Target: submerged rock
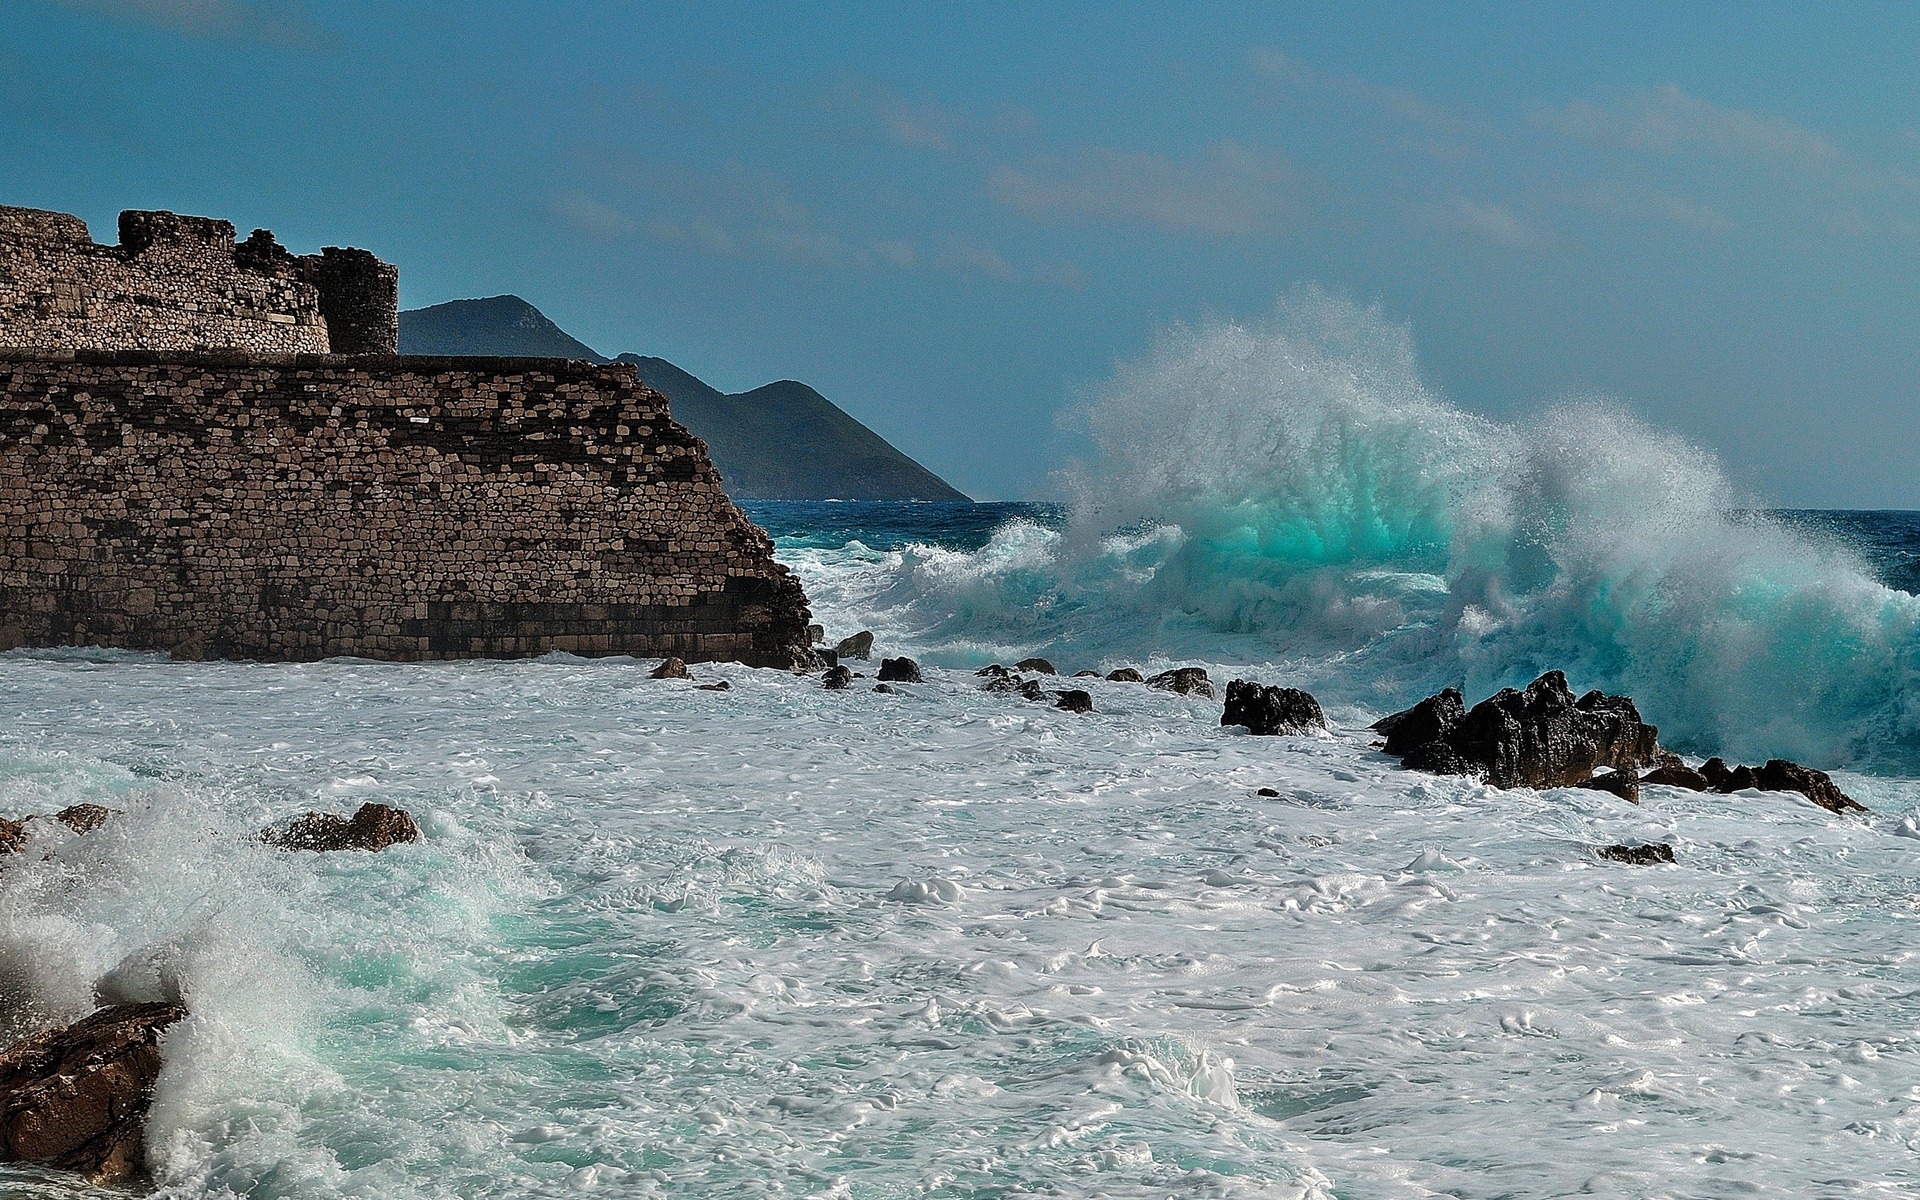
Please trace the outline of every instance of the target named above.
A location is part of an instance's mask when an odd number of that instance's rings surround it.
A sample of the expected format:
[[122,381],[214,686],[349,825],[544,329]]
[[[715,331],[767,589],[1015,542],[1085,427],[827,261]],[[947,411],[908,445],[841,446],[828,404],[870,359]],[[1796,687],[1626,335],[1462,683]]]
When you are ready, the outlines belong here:
[[677,657],[669,657],[662,661],[651,673],[651,677],[655,679],[691,679],[690,674],[684,661]]
[[342,850],[381,851],[394,845],[418,842],[422,835],[408,811],[378,803],[366,803],[349,819],[333,814],[310,812],[294,821],[283,832],[267,831],[262,840],[286,849],[324,852]]
[[161,1030],[188,1015],[180,1005],[157,1003],[107,1007],[71,1026],[34,1035],[0,1053],[0,1161],[30,1162],[83,1174],[95,1185],[122,1183],[138,1178],[144,1171],[143,1123],[154,1082],[162,1065],[158,1042]]
[[1595,852],[1601,858],[1630,865],[1650,865],[1671,864],[1676,861],[1672,847],[1665,843],[1650,843],[1637,846],[1615,844],[1600,848]]
[[874,638],[872,631],[862,631],[840,641],[835,648],[836,657],[843,659],[849,658],[864,660],[870,659]]
[[1041,657],[1030,657],[1017,662],[1013,668],[1017,671],[1056,676],[1057,672],[1049,660]]
[[1091,694],[1084,690],[1073,689],[1063,691],[1057,694],[1056,707],[1074,713],[1089,713],[1093,711],[1093,703]]
[[697,690],[703,690],[713,692],[722,692],[731,690],[731,686],[729,681],[723,679],[714,683],[706,685],[699,685]]
[[1106,677],[1107,681],[1114,682],[1120,682],[1141,683],[1145,682],[1145,678],[1139,670],[1129,667],[1122,667],[1109,672]]
[[1245,727],[1253,734],[1266,736],[1307,734],[1326,731],[1324,712],[1313,696],[1301,690],[1236,679],[1227,684],[1225,706],[1221,721],[1222,726],[1236,725]]
[[1263,798],[1276,798],[1280,796],[1280,792],[1270,787],[1261,787],[1256,791],[1256,795]]
[[1182,667],[1159,673],[1146,681],[1149,687],[1185,695],[1199,695],[1212,700],[1215,696],[1214,687],[1205,669],[1196,667]]
[[1592,691],[1575,700],[1562,671],[1549,671],[1521,690],[1505,689],[1463,713],[1461,693],[1450,688],[1375,724],[1375,729],[1386,734],[1386,752],[1402,757],[1403,766],[1432,773],[1475,775],[1500,788],[1546,788],[1584,783],[1603,765],[1627,774],[1660,755],[1656,728],[1642,721],[1631,699]]
[[1044,692],[1038,681],[1032,680],[1017,681],[1015,690],[1023,697],[1029,701],[1038,702],[1044,699]]
[[1003,679],[1013,674],[1008,668],[998,663],[994,663],[975,671],[976,676]]
[[1702,772],[1681,764],[1664,764],[1643,775],[1639,781],[1641,785],[1656,785],[1676,787],[1698,792],[1710,790],[1710,783]]
[[1097,679],[1101,677],[1099,672],[1094,670],[1081,670],[1074,673],[1074,678],[1090,678]]
[[1002,670],[999,674],[990,675],[984,689],[991,693],[1005,693],[1019,690],[1024,681],[1018,676]]
[[66,825],[76,833],[84,834],[97,828],[112,816],[118,815],[118,810],[113,810],[97,804],[87,803],[79,803],[68,807],[54,814],[54,819]]
[[0,855],[18,853],[24,849],[27,838],[24,822],[0,818]]
[[827,670],[824,674],[822,684],[825,689],[832,690],[843,690],[850,687],[853,676],[849,668],[842,665],[835,665]]
[[1833,813],[1866,812],[1866,808],[1840,790],[1827,773],[1786,760],[1768,760],[1762,767],[1730,766],[1715,756],[1702,765],[1700,773],[1714,791],[1727,793],[1750,789],[1799,792],[1817,805]]
[[923,683],[922,671],[914,658],[903,657],[883,659],[877,675],[878,681],[889,682]]
[[891,695],[898,694],[897,690],[887,683],[882,682],[876,684],[872,690],[874,693]]

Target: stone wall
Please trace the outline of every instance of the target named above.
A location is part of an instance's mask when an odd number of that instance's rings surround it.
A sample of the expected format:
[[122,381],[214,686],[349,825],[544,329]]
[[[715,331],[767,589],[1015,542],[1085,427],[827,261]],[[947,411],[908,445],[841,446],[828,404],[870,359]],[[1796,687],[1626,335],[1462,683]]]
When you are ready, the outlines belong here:
[[62,353],[0,351],[0,646],[91,645],[168,650],[180,656],[297,659],[342,655],[397,659],[532,655],[550,651],[734,660],[784,667],[808,661],[806,600],[797,581],[773,560],[770,540],[728,501],[701,442],[668,417],[666,398],[638,383],[632,367],[545,359],[223,355],[85,351]]
[[365,251],[328,248],[318,255],[292,256],[262,229],[237,246],[230,222],[161,212],[128,211],[120,214],[118,247],[96,244],[78,217],[40,210],[0,207],[0,348],[64,350],[132,348],[181,351],[235,349],[258,353],[393,353],[397,346],[397,271]]

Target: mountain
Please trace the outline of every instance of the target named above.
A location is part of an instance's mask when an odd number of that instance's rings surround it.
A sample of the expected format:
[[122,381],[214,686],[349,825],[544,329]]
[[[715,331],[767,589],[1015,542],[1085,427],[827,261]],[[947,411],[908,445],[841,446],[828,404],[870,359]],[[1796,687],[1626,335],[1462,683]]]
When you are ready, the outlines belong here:
[[[742,393],[726,394],[662,358],[623,354],[616,361],[635,365],[641,381],[670,398],[673,417],[706,442],[731,496],[741,500],[805,500],[838,499],[967,501],[966,497],[805,384],[785,379]],[[410,354],[545,356],[610,361],[569,335],[524,300],[511,295],[458,301],[400,313],[400,352]]]

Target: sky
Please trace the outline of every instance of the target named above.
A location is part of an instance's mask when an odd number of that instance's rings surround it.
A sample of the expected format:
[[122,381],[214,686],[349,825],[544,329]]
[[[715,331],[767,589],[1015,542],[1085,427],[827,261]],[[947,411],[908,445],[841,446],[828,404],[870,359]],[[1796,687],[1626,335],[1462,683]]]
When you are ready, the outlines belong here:
[[0,203],[75,212],[106,242],[121,208],[163,208],[272,229],[290,249],[362,245],[400,266],[404,307],[514,292],[602,353],[659,354],[730,392],[784,377],[804,380],[976,499],[1048,498],[1077,441],[1068,415],[1172,322],[1258,318],[1300,283],[1371,303],[1412,328],[1429,386],[1467,410],[1512,420],[1572,395],[1607,395],[1716,453],[1754,501],[1791,507],[1920,508],[1920,6],[1909,3],[1155,4],[679,4],[389,0],[9,0],[0,7]]

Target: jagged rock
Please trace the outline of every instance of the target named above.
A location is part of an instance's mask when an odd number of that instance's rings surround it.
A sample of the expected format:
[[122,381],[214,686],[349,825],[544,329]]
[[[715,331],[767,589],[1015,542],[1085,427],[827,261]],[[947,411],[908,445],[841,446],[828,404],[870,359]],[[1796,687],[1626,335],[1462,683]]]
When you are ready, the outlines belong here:
[[1658,785],[1676,787],[1699,792],[1707,791],[1711,786],[1707,778],[1702,772],[1686,766],[1681,762],[1661,765],[1643,775],[1639,781],[1641,785]]
[[814,653],[817,664],[815,669],[830,669],[835,666],[839,665],[837,653],[829,649],[817,649]]
[[354,850],[381,851],[394,845],[418,842],[422,835],[408,811],[378,803],[366,803],[349,819],[333,814],[310,812],[292,822],[284,832],[266,831],[263,840],[286,849],[318,851]]
[[97,804],[87,803],[80,803],[68,807],[54,814],[54,819],[61,822],[77,833],[84,834],[98,827],[112,816],[118,815],[118,811]]
[[1134,668],[1128,667],[1122,667],[1109,672],[1106,677],[1107,681],[1114,682],[1121,682],[1140,683],[1145,682],[1145,678],[1141,672]]
[[974,673],[979,677],[1006,678],[1012,673],[1009,669],[1001,664],[995,663],[979,669]]
[[1601,858],[1630,865],[1648,865],[1671,864],[1676,861],[1672,847],[1665,843],[1649,843],[1637,846],[1628,846],[1624,844],[1615,844],[1600,848],[1596,853]]
[[1021,696],[1030,701],[1038,702],[1044,699],[1044,693],[1040,684],[1034,680],[1025,680],[1017,682],[1016,689]]
[[817,624],[809,624],[806,629],[809,646],[817,646],[824,642],[825,636],[824,626]]
[[922,671],[915,660],[905,656],[896,658],[883,659],[877,677],[880,682],[894,682],[923,683]]
[[1199,695],[1212,700],[1215,695],[1214,687],[1205,669],[1196,667],[1182,667],[1159,673],[1146,681],[1149,687],[1185,695]]
[[1018,676],[1004,671],[1000,673],[989,676],[984,689],[991,693],[1001,693],[1018,691],[1024,681]]
[[875,694],[898,694],[897,690],[887,683],[882,682],[876,684],[872,690]]
[[1634,770],[1629,769],[1596,773],[1589,778],[1572,786],[1606,792],[1635,804],[1639,803],[1639,781]]
[[1075,689],[1062,691],[1057,694],[1056,707],[1073,713],[1089,713],[1093,711],[1093,702],[1090,692]]
[[128,1182],[143,1174],[143,1124],[151,1090],[162,1064],[158,1045],[159,1031],[188,1015],[182,1006],[161,1003],[122,1005],[102,1009],[74,1025],[33,1035],[0,1053],[0,1161],[30,1162],[83,1174],[96,1185]]
[[1549,671],[1520,691],[1506,688],[1462,714],[1463,698],[1451,688],[1376,723],[1374,728],[1386,734],[1386,751],[1400,756],[1405,767],[1434,773],[1475,775],[1500,788],[1567,786],[1584,782],[1602,765],[1630,773],[1660,754],[1656,728],[1643,722],[1630,698],[1591,691],[1576,701],[1561,671]]
[[731,686],[729,681],[723,679],[714,683],[706,685],[699,685],[697,690],[703,690],[713,692],[722,692],[731,690]]
[[1786,760],[1771,759],[1758,769],[1748,766],[1730,766],[1717,756],[1706,760],[1699,772],[1713,791],[1727,793],[1750,789],[1799,792],[1817,805],[1833,813],[1866,812],[1866,808],[1840,790],[1827,773]]
[[0,855],[18,853],[23,850],[27,839],[24,822],[0,818]]
[[843,690],[850,687],[853,676],[849,668],[842,665],[835,665],[825,672],[822,683],[824,688],[830,690]]
[[1074,673],[1074,678],[1090,678],[1097,679],[1101,677],[1099,672],[1094,670],[1081,670]]
[[837,658],[845,659],[850,658],[864,660],[870,659],[874,637],[871,631],[862,631],[840,641],[835,648]]
[[1057,672],[1049,660],[1041,657],[1029,657],[1016,663],[1014,669],[1018,671],[1029,671],[1037,674],[1056,675]]
[[661,662],[651,673],[651,677],[655,679],[690,679],[691,676],[684,661],[677,657],[669,657]]
[[1304,691],[1236,679],[1227,684],[1225,706],[1220,725],[1242,725],[1255,735],[1300,735],[1326,730],[1324,714],[1314,697]]

